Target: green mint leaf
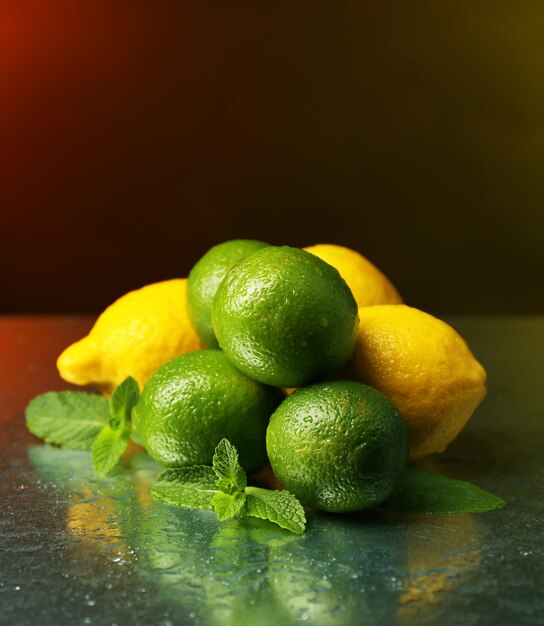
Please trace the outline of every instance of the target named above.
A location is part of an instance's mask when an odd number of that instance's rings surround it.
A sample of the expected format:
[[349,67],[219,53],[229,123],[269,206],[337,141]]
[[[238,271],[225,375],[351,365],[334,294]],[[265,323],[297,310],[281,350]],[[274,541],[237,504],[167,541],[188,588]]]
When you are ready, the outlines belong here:
[[117,464],[125,450],[129,442],[131,429],[130,424],[114,429],[108,424],[102,429],[92,444],[92,460],[95,470],[101,475],[107,475]]
[[25,412],[27,427],[35,435],[47,442],[70,448],[81,449],[90,449],[94,440],[109,419],[109,410],[107,400],[98,394],[74,391],[61,391],[44,393],[34,398],[28,405]]
[[219,521],[225,521],[241,513],[244,508],[246,500],[246,494],[243,492],[237,492],[233,494],[229,494],[222,492],[218,492],[213,497],[213,505],[218,517]]
[[439,474],[418,468],[409,466],[401,477],[392,494],[381,506],[390,510],[406,512],[429,514],[447,514],[484,512],[502,508],[506,504],[503,500],[484,490],[470,483],[451,479]]
[[157,498],[180,507],[214,510],[213,497],[219,492],[216,483],[216,476],[212,467],[200,465],[177,468],[170,468],[160,473],[151,489],[151,494]]
[[246,473],[239,463],[237,449],[226,439],[222,439],[216,447],[213,459],[213,469],[217,478],[217,487],[222,491],[228,494],[232,494],[238,491],[243,491],[247,484]]
[[139,398],[139,390],[138,385],[134,378],[129,376],[115,388],[110,399],[110,409],[111,417],[110,424],[113,428],[120,427],[131,419],[131,412]]
[[245,491],[247,497],[245,511],[246,515],[268,520],[279,525],[281,527],[297,534],[302,534],[305,529],[306,519],[304,510],[297,497],[285,490],[280,491],[276,490],[269,490],[256,487],[248,486]]

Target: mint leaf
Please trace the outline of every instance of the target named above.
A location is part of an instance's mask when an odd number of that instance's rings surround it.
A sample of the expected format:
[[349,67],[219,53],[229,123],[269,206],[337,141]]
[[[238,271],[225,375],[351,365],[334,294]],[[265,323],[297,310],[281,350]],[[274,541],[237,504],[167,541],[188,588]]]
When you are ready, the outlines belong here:
[[222,439],[216,447],[212,467],[202,465],[167,469],[160,474],[151,489],[151,493],[154,497],[178,506],[199,509],[214,509],[219,520],[223,521],[236,516],[242,517],[253,516],[271,521],[297,534],[304,533],[306,521],[303,507],[294,495],[286,491],[272,491],[256,487],[248,486],[245,472],[238,462],[238,454],[235,447],[226,439]]
[[297,497],[285,490],[280,491],[276,490],[275,491],[249,486],[244,490],[247,497],[245,511],[247,515],[260,518],[265,519],[277,524],[281,527],[297,534],[302,534],[305,529],[306,520],[304,510]]
[[213,496],[219,492],[216,483],[216,476],[212,467],[200,465],[167,469],[160,474],[151,489],[151,494],[157,498],[177,506],[196,509],[214,509],[213,502]]
[[213,469],[217,478],[217,487],[222,491],[228,494],[232,494],[238,491],[243,491],[247,484],[247,480],[245,472],[239,463],[237,449],[226,439],[222,439],[215,448],[215,452],[213,458]]
[[28,405],[25,412],[27,427],[35,435],[47,442],[70,448],[81,449],[90,449],[94,440],[109,419],[108,401],[100,395],[83,392],[71,391],[48,392],[35,397]]
[[138,401],[139,397],[139,389],[138,384],[135,379],[129,376],[115,388],[110,399],[110,404],[111,424],[114,429],[117,424],[123,424],[131,419],[131,413],[132,409]]
[[429,514],[447,514],[484,512],[502,508],[506,503],[496,496],[470,483],[451,479],[439,474],[418,468],[409,466],[401,477],[390,497],[380,506],[387,509],[396,511]]
[[233,494],[229,494],[222,492],[218,492],[213,497],[213,506],[217,514],[219,521],[224,521],[233,517],[241,513],[244,507],[246,500],[246,494],[243,492],[237,492]]
[[102,429],[92,444],[92,460],[95,470],[102,475],[106,475],[116,466],[127,446],[130,438],[130,423],[114,429],[108,423]]

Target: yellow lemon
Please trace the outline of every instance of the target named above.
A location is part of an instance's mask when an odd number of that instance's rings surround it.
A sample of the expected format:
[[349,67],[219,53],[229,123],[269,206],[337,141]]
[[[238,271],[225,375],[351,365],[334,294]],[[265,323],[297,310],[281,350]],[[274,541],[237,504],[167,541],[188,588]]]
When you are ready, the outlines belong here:
[[365,383],[379,390],[395,404],[407,423],[410,443],[410,459],[414,460],[442,451],[455,439],[486,394],[486,372],[473,355],[464,339],[448,324],[420,310],[404,305],[381,305],[359,309],[360,321],[355,352],[345,371],[345,377]]
[[381,271],[361,254],[349,248],[337,245],[327,244],[320,244],[303,248],[337,269],[350,288],[359,307],[383,304],[401,304],[403,300],[395,287]]
[[93,385],[108,394],[129,375],[135,378],[141,387],[158,367],[173,356],[204,348],[189,320],[186,303],[186,279],[173,279],[148,285],[124,295],[106,309],[99,317],[89,335],[68,347],[58,358],[57,365],[61,377],[71,383],[78,385]]

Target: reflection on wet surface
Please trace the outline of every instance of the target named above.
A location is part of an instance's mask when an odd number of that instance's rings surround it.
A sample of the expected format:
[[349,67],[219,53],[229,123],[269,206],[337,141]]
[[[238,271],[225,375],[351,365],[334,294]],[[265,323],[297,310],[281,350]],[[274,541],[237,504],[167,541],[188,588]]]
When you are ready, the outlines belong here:
[[219,523],[212,512],[182,510],[151,499],[148,489],[159,469],[144,453],[133,455],[128,468],[105,480],[94,475],[88,453],[56,449],[46,445],[29,447],[29,461],[42,488],[53,494],[54,519],[64,519],[65,529],[59,529],[57,548],[62,551],[60,589],[64,575],[94,587],[80,598],[90,619],[100,614],[99,603],[109,600],[102,583],[111,590],[127,577],[141,590],[135,600],[133,590],[127,591],[126,601],[136,613],[164,615],[164,624],[278,624],[313,623],[322,625],[381,624],[387,623],[414,624],[431,615],[437,618],[454,602],[447,596],[459,594],[481,566],[481,536],[477,516],[407,516],[383,511],[349,516],[311,515],[306,535],[298,537],[259,520]]
[[[260,520],[218,522],[213,512],[181,510],[150,498],[149,488],[160,468],[135,446],[124,468],[106,480],[93,473],[89,452],[62,450],[46,445],[0,441],[0,494],[2,509],[0,516],[0,624],[34,625],[37,621],[58,626],[78,624],[237,625],[315,624],[321,626],[455,624],[544,624],[544,595],[538,583],[543,561],[542,525],[544,470],[541,459],[544,415],[544,366],[537,364],[519,385],[533,396],[524,415],[516,390],[508,391],[506,371],[488,366],[499,397],[491,390],[481,414],[443,456],[425,461],[424,466],[454,477],[473,481],[505,498],[509,504],[504,510],[480,515],[440,516],[405,515],[379,510],[357,515],[310,514],[307,533],[298,537]],[[508,403],[517,409],[516,428],[508,430]],[[544,345],[544,324],[539,337]]]

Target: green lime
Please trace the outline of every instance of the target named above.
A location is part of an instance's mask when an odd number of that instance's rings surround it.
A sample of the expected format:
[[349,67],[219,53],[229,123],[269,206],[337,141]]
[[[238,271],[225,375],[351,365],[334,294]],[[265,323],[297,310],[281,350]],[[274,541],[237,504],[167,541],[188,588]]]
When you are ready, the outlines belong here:
[[304,502],[317,509],[332,512],[345,512],[361,510],[380,504],[390,495],[397,480],[407,464],[408,452],[408,437],[405,423],[395,406],[378,391],[364,384],[347,381],[332,381],[301,388],[287,397],[272,415],[267,433],[267,452],[274,474],[286,487]]
[[358,321],[357,305],[349,288],[336,269],[310,253],[297,248],[268,246],[249,255],[232,268],[219,286],[212,309],[213,326],[220,346],[236,366],[247,375],[266,384],[284,387],[297,387],[338,371],[348,361],[354,350]]
[[149,379],[132,414],[134,425],[149,455],[157,462],[166,466],[207,464],[211,465],[215,448],[222,438],[227,438],[238,450],[242,466],[249,472],[259,469],[266,463],[265,435],[269,417],[283,397],[278,390],[261,384],[247,377],[233,366],[224,353],[216,349],[210,349],[184,354],[167,361]]
[[212,304],[219,285],[228,271],[243,258],[249,254],[268,245],[260,241],[252,240],[232,240],[217,245],[208,250],[193,267],[188,277],[187,296],[188,313],[192,323],[198,335],[205,345],[212,348],[219,347],[212,326]]

